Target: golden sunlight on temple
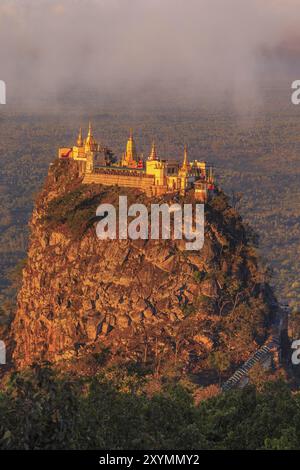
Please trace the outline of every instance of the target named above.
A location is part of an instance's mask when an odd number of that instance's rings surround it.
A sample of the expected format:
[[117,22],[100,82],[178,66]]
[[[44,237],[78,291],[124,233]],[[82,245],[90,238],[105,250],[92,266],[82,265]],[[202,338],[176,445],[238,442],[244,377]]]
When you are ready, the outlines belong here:
[[184,195],[186,190],[193,188],[195,192],[195,198],[204,203],[215,192],[213,168],[205,162],[196,160],[189,162],[188,157],[188,149],[185,144],[182,163],[173,159],[160,158],[155,142],[153,140],[149,156],[145,161],[138,155],[132,129],[130,132],[125,151],[120,160],[114,158],[111,151],[97,142],[94,137],[90,122],[86,139],[82,138],[82,129],[80,129],[75,147],[60,147],[58,155],[60,159],[72,159],[78,162],[80,171],[83,176],[83,183],[88,184],[93,183],[107,185],[117,185],[121,187],[130,187],[142,190],[149,196],[159,195],[177,192]]

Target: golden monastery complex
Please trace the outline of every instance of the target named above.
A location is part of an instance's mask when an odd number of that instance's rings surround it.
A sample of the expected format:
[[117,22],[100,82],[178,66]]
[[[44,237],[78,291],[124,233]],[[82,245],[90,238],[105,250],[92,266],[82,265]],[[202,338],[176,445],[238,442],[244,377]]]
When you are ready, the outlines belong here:
[[178,192],[183,195],[187,189],[194,188],[196,199],[205,203],[214,191],[214,180],[213,169],[204,162],[196,161],[188,162],[187,146],[184,147],[184,154],[182,163],[174,160],[160,159],[153,141],[150,153],[146,161],[138,157],[135,142],[131,130],[125,152],[119,161],[113,158],[112,152],[98,143],[93,135],[90,123],[87,136],[83,140],[81,128],[75,146],[59,148],[59,159],[73,159],[79,163],[79,167],[83,177],[83,183],[89,184],[93,183],[107,185],[117,185],[121,187],[130,187],[142,190],[149,196]]

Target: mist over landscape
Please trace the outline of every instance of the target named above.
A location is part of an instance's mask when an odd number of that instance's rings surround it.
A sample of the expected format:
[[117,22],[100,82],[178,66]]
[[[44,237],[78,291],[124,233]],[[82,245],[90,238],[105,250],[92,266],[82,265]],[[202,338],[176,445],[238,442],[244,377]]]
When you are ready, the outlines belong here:
[[42,107],[47,104],[63,105],[67,99],[84,105],[84,100],[89,98],[100,103],[118,99],[129,102],[133,107],[149,103],[154,104],[166,99],[174,104],[194,104],[203,100],[217,103],[226,99],[239,109],[246,111],[248,107],[263,100],[260,88],[261,80],[270,84],[282,79],[291,81],[297,78],[295,60],[299,52],[298,39],[298,25],[300,14],[297,0],[281,1],[269,0],[265,1],[213,0],[163,0],[98,0],[34,1],[2,0],[0,8],[0,51],[1,79],[7,82],[8,102]]

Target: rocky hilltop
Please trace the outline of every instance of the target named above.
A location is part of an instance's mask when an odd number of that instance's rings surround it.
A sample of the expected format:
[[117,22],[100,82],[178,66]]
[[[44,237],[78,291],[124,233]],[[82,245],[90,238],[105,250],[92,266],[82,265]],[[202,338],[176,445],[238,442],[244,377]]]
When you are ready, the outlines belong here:
[[[27,264],[23,271],[23,282],[18,297],[18,307],[12,326],[12,334],[15,343],[13,359],[18,369],[37,361],[51,361],[62,367],[72,366],[87,373],[104,364],[133,362],[146,365],[157,373],[172,367],[185,371],[198,372],[210,368],[216,351],[228,357],[232,366],[247,357],[268,336],[274,316],[274,297],[259,266],[251,232],[243,225],[241,218],[229,204],[227,197],[221,191],[205,206],[205,244],[200,251],[186,251],[183,241],[167,240],[163,241],[145,240],[100,241],[96,236],[95,225],[96,207],[102,202],[117,203],[119,195],[127,195],[129,203],[138,201],[148,205],[153,201],[137,190],[82,184],[75,161],[57,161],[51,166],[43,189],[36,202],[30,225],[31,233]],[[175,201],[175,195],[155,198],[156,202]],[[192,201],[192,193],[181,198],[180,202]]]

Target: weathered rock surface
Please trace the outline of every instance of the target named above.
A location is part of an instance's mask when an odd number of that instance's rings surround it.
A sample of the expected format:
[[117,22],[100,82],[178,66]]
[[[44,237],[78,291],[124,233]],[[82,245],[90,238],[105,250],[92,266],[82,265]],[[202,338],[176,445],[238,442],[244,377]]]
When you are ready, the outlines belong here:
[[[111,358],[126,361],[131,360],[154,364],[156,370],[169,362],[179,364],[188,370],[197,370],[206,365],[212,350],[230,351],[232,361],[240,361],[244,352],[255,348],[266,337],[272,318],[269,300],[275,300],[258,267],[255,251],[248,242],[246,233],[239,216],[228,204],[227,198],[221,192],[206,208],[206,224],[204,248],[198,252],[186,251],[182,241],[111,240],[101,241],[96,237],[94,216],[99,202],[115,202],[119,195],[127,194],[129,200],[150,203],[149,199],[138,191],[92,185],[82,185],[74,162],[56,162],[51,166],[44,188],[37,201],[30,224],[31,235],[27,264],[23,272],[23,284],[18,296],[18,307],[12,328],[15,345],[13,357],[17,367],[22,367],[36,361],[47,360],[63,364],[67,360],[99,353],[105,348],[109,348]],[[186,202],[193,198],[191,194],[186,196]]]

